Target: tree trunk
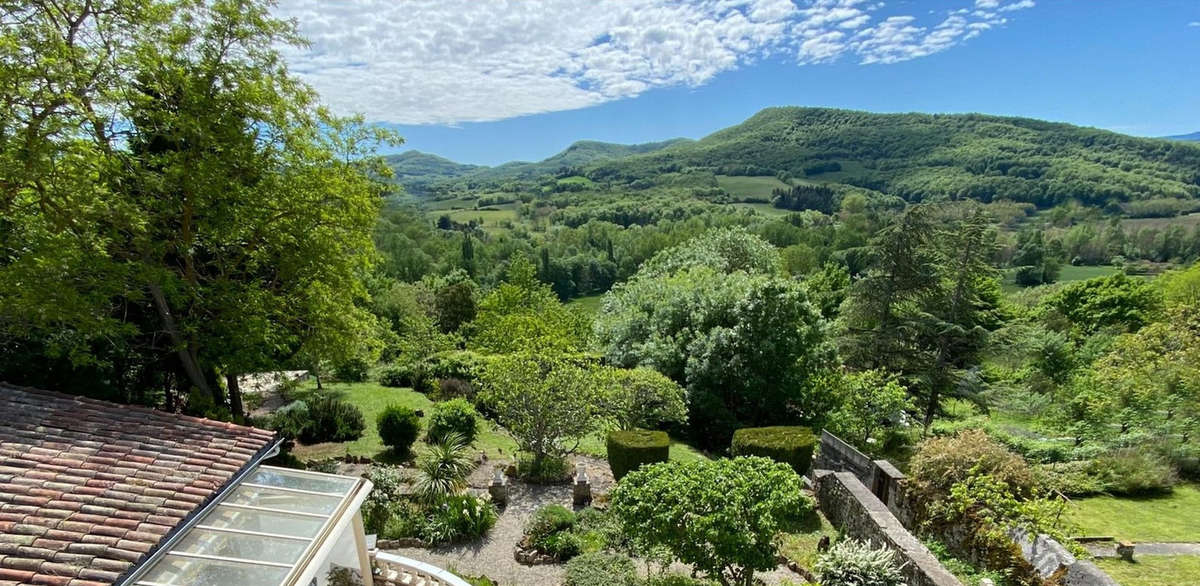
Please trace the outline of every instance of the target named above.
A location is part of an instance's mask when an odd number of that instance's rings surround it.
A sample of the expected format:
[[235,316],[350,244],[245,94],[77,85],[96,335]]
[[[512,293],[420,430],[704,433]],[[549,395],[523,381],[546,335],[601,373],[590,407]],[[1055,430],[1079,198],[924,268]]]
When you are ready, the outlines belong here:
[[[149,288],[155,307],[163,321],[163,325],[174,346],[183,369],[190,383],[204,393],[212,395],[213,391],[202,371],[197,359],[194,345],[184,340],[160,286],[152,283]],[[219,405],[224,401],[218,401]]]
[[244,410],[238,375],[234,374],[226,374],[226,387],[228,394],[230,409],[231,413],[236,421],[244,417]]

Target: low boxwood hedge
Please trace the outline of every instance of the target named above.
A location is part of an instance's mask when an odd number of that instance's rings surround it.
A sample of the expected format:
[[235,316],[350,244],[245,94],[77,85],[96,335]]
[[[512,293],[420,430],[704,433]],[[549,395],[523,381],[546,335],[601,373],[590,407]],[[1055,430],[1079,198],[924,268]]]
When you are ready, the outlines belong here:
[[615,478],[619,480],[628,473],[645,464],[668,461],[670,441],[668,434],[661,431],[629,430],[627,431],[614,431],[607,436],[607,453],[609,463]]
[[732,439],[731,450],[732,456],[761,456],[789,465],[799,474],[806,473],[811,463],[814,450],[818,440],[810,428],[798,426],[773,426],[775,427],[745,428],[736,430]]

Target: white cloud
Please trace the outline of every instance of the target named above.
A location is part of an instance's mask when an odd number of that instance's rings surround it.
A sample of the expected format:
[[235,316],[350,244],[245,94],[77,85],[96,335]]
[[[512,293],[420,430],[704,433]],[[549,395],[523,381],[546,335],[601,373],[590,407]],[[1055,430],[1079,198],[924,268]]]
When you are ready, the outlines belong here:
[[719,74],[767,57],[790,56],[801,64],[822,63],[853,55],[863,63],[894,63],[943,51],[1006,21],[996,13],[1031,7],[1032,1],[975,0],[972,11],[956,10],[931,27],[908,15],[879,15],[885,4],[854,0],[653,0],[529,0],[504,2],[496,0],[283,0],[277,13],[297,20],[311,47],[284,50],[291,68],[320,92],[324,100],[339,112],[364,112],[370,120],[413,124],[481,121],[578,108],[638,95],[655,87],[700,86]]
[[1189,27],[1200,27],[1200,21],[1194,21],[1189,23],[1188,24]]

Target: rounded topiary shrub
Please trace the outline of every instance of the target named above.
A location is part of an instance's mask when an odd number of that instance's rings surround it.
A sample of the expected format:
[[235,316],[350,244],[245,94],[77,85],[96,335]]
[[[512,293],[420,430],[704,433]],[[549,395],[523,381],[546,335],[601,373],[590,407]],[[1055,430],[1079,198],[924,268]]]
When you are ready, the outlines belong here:
[[300,438],[304,443],[337,442],[353,441],[361,437],[366,427],[363,415],[355,405],[331,396],[324,396],[308,403],[309,421],[300,432]]
[[662,431],[628,430],[609,433],[607,440],[607,454],[609,463],[615,478],[619,480],[628,473],[645,464],[668,461],[670,442],[668,434]]
[[439,442],[449,434],[456,433],[462,436],[468,445],[475,440],[478,432],[478,420],[477,413],[473,405],[464,399],[459,398],[435,404],[428,423],[427,438],[431,443]]
[[381,412],[377,419],[377,428],[383,443],[391,448],[398,454],[407,454],[419,436],[420,430],[420,420],[415,411],[407,407],[396,405],[390,405]]
[[810,428],[798,426],[773,426],[775,427],[743,428],[734,432],[731,445],[732,456],[760,456],[790,465],[797,473],[802,475],[806,473],[811,463],[814,450],[818,440]]
[[632,559],[625,555],[609,552],[596,552],[580,555],[570,560],[566,565],[566,574],[563,584],[567,586],[634,586],[640,583],[635,565]]

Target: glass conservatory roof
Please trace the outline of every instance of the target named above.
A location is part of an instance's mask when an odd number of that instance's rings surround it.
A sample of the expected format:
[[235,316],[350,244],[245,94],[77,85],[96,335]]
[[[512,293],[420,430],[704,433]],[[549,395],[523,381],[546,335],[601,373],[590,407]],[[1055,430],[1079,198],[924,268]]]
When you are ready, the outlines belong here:
[[279,586],[293,583],[343,516],[357,512],[355,498],[367,482],[357,478],[266,466],[261,466],[245,476],[197,518],[196,522],[181,533],[137,575],[134,584],[144,586],[223,586],[234,584],[241,586]]

